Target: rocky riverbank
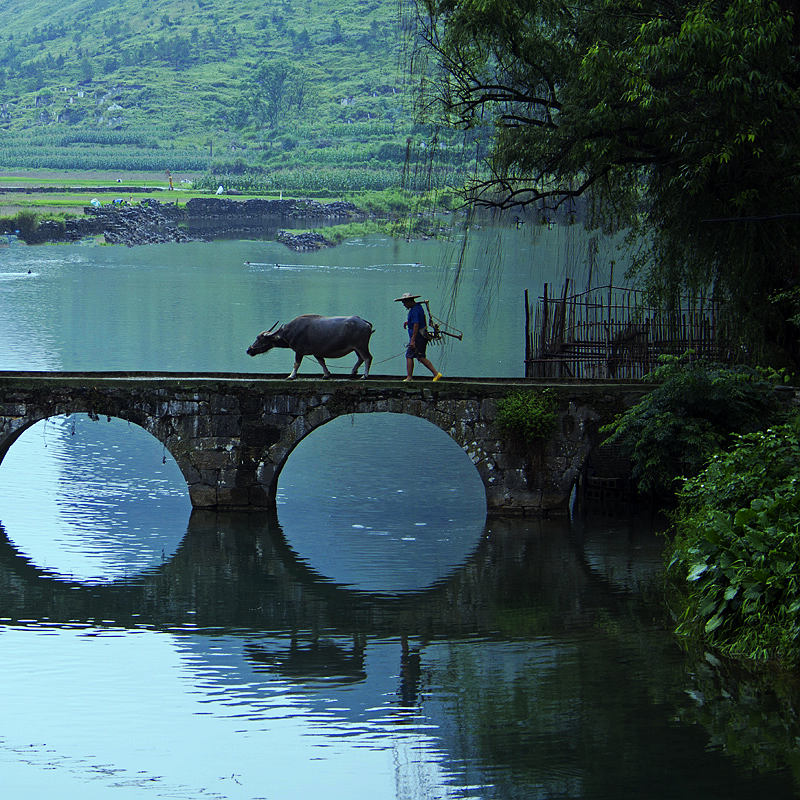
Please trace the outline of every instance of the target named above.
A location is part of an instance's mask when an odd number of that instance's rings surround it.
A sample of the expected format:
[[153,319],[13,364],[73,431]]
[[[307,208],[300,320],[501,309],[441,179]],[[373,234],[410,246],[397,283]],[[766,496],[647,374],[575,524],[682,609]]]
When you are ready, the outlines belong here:
[[327,239],[319,233],[307,232],[297,234],[284,230],[279,230],[275,240],[284,244],[291,249],[298,252],[305,251],[315,251],[333,245],[333,242]]
[[169,242],[206,241],[217,238],[232,238],[238,235],[277,239],[293,250],[318,249],[333,243],[318,234],[294,234],[281,228],[290,220],[301,220],[310,225],[336,224],[365,218],[365,214],[351,203],[337,202],[326,204],[311,200],[269,200],[253,199],[242,201],[223,198],[195,198],[180,206],[176,203],[162,203],[152,199],[137,203],[96,204],[85,208],[85,216],[64,221],[46,220],[33,230],[20,232],[20,236],[29,244],[49,242],[72,242],[93,236],[104,236],[106,243],[131,246]]

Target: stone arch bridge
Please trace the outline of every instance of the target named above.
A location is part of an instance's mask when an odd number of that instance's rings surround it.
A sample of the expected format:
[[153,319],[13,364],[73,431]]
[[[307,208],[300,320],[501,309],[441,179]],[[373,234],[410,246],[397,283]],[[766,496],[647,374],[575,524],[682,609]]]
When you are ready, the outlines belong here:
[[[372,377],[367,381],[300,379],[291,382],[274,375],[215,373],[169,374],[121,373],[0,372],[0,461],[23,431],[44,418],[75,413],[122,418],[147,430],[173,455],[186,480],[194,508],[228,510],[260,510],[274,507],[278,475],[294,447],[313,430],[338,416],[359,413],[388,412],[422,417],[447,432],[467,453],[485,484],[488,511],[539,514],[566,510],[571,492],[580,479],[589,455],[598,442],[598,427],[638,400],[648,388],[637,384],[580,382],[574,383],[505,379],[448,379],[435,383],[423,379],[409,384],[394,378]],[[559,397],[559,424],[551,439],[533,451],[501,433],[495,422],[498,401],[516,389],[551,388]]]

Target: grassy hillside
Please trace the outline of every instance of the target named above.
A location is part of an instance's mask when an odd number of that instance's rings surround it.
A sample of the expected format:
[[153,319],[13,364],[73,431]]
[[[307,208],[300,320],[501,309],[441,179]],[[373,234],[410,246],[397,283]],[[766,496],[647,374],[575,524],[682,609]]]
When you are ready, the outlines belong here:
[[[307,192],[381,189],[400,185],[404,170],[407,177],[426,169],[425,132],[413,128],[407,97],[398,4],[383,0],[6,0],[0,42],[0,170],[17,168],[151,170],[206,173],[209,185],[221,178],[243,190],[259,187]],[[440,149],[442,163],[457,167],[461,149]]]

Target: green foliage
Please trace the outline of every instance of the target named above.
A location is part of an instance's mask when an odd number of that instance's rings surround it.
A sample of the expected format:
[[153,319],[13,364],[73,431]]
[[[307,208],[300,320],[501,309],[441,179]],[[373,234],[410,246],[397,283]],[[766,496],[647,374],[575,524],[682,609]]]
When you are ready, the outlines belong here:
[[[288,3],[278,0],[242,0],[161,0],[156,12],[150,0],[119,0],[113,4],[95,3],[80,12],[57,0],[39,0],[33,8],[27,0],[8,0],[0,40],[0,163],[7,168],[209,172],[209,182],[247,190],[258,187],[298,192],[399,189],[403,183],[409,136],[421,145],[428,133],[413,126],[400,59],[402,43],[396,8],[391,4],[353,0]],[[456,152],[440,149],[451,173]]]
[[26,241],[33,238],[39,226],[39,217],[35,212],[28,210],[22,210],[16,216],[14,223],[13,230],[18,231],[21,238]]
[[800,348],[796,327],[787,328],[785,312],[770,301],[772,294],[800,284],[800,171],[800,38],[796,8],[773,0],[682,0],[667,4],[654,0],[591,0],[568,10],[563,4],[517,0],[414,0],[419,48],[413,55],[421,86],[420,110],[444,126],[463,129],[478,142],[475,177],[467,189],[470,203],[506,207],[530,204],[557,205],[583,194],[593,224],[612,230],[628,230],[641,244],[635,270],[652,294],[670,307],[684,290],[713,292],[723,306],[717,329],[738,352],[744,342],[751,357],[760,351],[777,362],[800,364]]
[[725,654],[750,659],[796,662],[800,656],[800,417],[789,423],[739,437],[730,451],[715,455],[702,473],[685,483],[675,518],[675,538],[671,545],[668,572],[679,589],[681,600],[679,633],[701,638]]
[[312,229],[310,232],[323,235],[328,241],[339,244],[349,239],[362,237],[378,233],[387,233],[389,229],[389,224],[369,220],[362,222],[354,222],[319,228]]
[[496,421],[498,427],[508,435],[520,440],[528,445],[533,445],[549,437],[556,428],[558,417],[558,398],[552,390],[522,390],[513,392],[498,402]]
[[607,443],[619,445],[632,464],[632,475],[642,493],[668,497],[674,492],[679,478],[697,475],[712,455],[729,441],[731,434],[752,432],[778,419],[781,411],[774,389],[777,372],[765,375],[764,371],[744,366],[731,367],[701,360],[691,360],[686,357],[662,357],[660,365],[648,378],[657,384],[643,399],[601,430],[608,435]]

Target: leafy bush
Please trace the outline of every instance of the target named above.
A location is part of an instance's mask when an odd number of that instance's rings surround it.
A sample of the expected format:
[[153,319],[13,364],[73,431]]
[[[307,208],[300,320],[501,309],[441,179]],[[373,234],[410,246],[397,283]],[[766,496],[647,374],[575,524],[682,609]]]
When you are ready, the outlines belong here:
[[28,210],[21,210],[16,217],[16,228],[19,232],[20,237],[25,241],[33,238],[39,226],[39,220],[38,216],[35,212]]
[[534,444],[549,437],[553,432],[557,423],[557,396],[550,390],[546,389],[541,391],[533,390],[520,390],[512,393],[498,402],[496,422],[500,429],[511,436],[520,439],[527,444]]
[[800,658],[800,417],[790,423],[739,437],[731,451],[714,456],[705,470],[685,483],[674,519],[675,537],[669,549],[668,573],[681,598],[679,634],[704,638],[708,644],[729,655],[761,660],[773,659],[795,662]]
[[694,477],[705,465],[712,454],[726,445],[732,434],[748,433],[765,427],[780,420],[781,410],[774,388],[775,376],[766,376],[763,371],[745,366],[728,366],[703,360],[690,361],[688,355],[680,357],[662,357],[660,366],[647,378],[658,384],[649,394],[601,431],[608,435],[606,443],[619,445],[632,464],[632,475],[640,491],[658,496],[672,496],[681,477]]

